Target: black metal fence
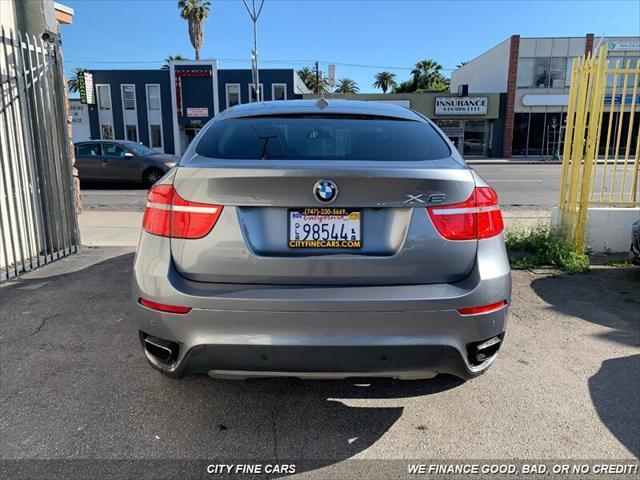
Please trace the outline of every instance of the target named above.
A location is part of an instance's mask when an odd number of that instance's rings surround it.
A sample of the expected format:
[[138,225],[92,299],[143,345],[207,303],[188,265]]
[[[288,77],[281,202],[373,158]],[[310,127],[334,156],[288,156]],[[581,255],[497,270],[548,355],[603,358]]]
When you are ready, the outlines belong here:
[[0,55],[1,96],[0,106],[0,282],[68,255],[77,251],[80,243],[73,185],[61,56],[58,45],[23,34],[3,30]]

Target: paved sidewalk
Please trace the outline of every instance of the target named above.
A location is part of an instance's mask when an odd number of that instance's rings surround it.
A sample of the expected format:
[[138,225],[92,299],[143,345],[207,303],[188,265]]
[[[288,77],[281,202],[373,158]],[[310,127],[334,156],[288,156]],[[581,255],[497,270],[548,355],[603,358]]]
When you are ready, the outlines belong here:
[[139,240],[143,216],[143,212],[115,211],[86,211],[79,215],[79,222],[82,244],[88,246],[105,246],[109,247],[124,246],[136,246]]

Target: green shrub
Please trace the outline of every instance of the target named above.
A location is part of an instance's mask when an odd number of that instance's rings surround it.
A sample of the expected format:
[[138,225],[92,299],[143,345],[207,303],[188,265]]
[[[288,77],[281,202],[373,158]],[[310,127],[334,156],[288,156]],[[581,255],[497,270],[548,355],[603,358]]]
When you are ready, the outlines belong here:
[[528,269],[540,266],[554,266],[568,273],[583,273],[589,271],[589,260],[585,251],[580,251],[566,235],[559,231],[554,230],[547,224],[540,223],[529,229],[509,229],[505,231],[505,240],[512,269]]

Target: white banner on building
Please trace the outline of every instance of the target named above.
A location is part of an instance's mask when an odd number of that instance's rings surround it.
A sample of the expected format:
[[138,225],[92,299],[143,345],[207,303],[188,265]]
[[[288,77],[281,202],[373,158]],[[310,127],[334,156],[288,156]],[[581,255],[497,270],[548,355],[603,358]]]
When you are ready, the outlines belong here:
[[187,108],[187,117],[207,117],[209,116],[207,107],[195,107],[191,108]]
[[436,97],[435,102],[435,115],[486,115],[488,108],[488,97]]
[[608,42],[607,44],[608,50],[613,51],[640,51],[640,41],[615,41],[613,42]]

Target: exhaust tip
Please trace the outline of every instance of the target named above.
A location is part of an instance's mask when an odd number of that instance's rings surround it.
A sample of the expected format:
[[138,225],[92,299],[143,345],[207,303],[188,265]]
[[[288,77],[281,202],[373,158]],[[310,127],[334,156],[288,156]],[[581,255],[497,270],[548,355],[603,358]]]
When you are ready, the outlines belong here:
[[492,337],[483,341],[471,344],[468,347],[468,354],[470,363],[474,365],[479,365],[497,353],[501,345],[504,333],[497,336]]
[[173,363],[178,357],[179,348],[177,343],[165,340],[148,335],[145,335],[143,339],[144,348],[149,354],[162,363],[167,364]]

